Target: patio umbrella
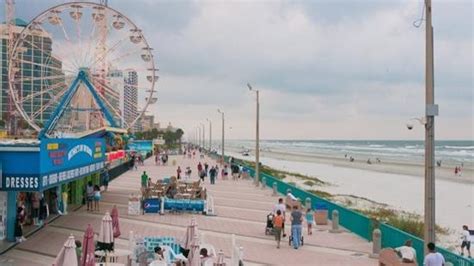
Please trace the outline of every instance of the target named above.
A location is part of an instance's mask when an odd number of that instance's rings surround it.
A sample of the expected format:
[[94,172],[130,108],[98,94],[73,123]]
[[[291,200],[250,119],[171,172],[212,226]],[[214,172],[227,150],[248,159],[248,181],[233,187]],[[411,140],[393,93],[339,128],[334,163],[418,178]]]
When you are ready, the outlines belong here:
[[110,212],[106,212],[102,220],[100,227],[100,232],[97,244],[99,250],[105,250],[112,251],[113,249],[114,242],[112,224],[112,219],[109,213]]
[[82,246],[82,251],[83,251],[81,260],[80,265],[83,266],[94,266],[95,264],[95,256],[94,252],[95,252],[94,238],[94,234],[92,226],[89,223],[88,226],[84,234],[84,236]]
[[188,256],[188,261],[190,266],[199,266],[201,265],[200,250],[199,239],[197,234],[195,234],[192,241],[191,242],[191,249]]
[[55,266],[78,266],[75,241],[74,236],[70,235],[64,244],[56,258],[53,264]]
[[220,266],[221,265],[225,265],[225,260],[224,253],[221,249],[218,253],[216,265]]
[[113,235],[114,238],[118,238],[121,234],[120,230],[118,214],[118,210],[115,204],[111,212],[112,223]]
[[191,247],[191,245],[194,235],[198,233],[197,228],[197,223],[195,218],[194,216],[191,220],[190,226],[189,224],[186,229],[186,234],[183,241],[183,247],[186,249],[190,249]]

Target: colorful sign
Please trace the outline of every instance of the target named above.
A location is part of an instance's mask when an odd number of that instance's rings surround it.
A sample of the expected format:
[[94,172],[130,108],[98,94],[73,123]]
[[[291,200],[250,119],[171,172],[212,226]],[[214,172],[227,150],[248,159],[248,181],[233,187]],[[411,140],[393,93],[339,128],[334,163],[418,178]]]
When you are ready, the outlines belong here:
[[116,151],[110,152],[106,154],[107,160],[108,162],[112,162],[112,161],[125,158],[125,151],[123,150],[120,150]]
[[27,152],[4,152],[0,154],[0,160],[7,164],[8,168],[4,168],[2,179],[0,182],[0,190],[39,191],[78,179],[91,174],[101,171],[105,163],[105,141],[102,139],[42,139],[40,145],[39,150],[32,149]]
[[43,189],[68,181],[91,174],[100,170],[104,167],[105,155],[105,141],[102,139],[42,139],[40,146],[40,160],[41,164],[40,169],[40,184]]

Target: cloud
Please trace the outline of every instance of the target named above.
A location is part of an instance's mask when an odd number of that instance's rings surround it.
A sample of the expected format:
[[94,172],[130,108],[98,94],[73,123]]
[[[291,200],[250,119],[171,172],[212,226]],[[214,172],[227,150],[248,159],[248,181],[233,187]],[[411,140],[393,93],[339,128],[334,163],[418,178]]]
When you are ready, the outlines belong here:
[[[230,124],[237,125],[230,131],[234,138],[253,138],[254,101],[244,85],[249,82],[262,91],[262,138],[377,138],[382,139],[423,138],[423,134],[407,133],[403,125],[407,119],[424,114],[424,24],[419,29],[412,25],[421,15],[423,1],[300,1],[224,2],[209,1],[199,2],[159,2],[151,1],[109,1],[112,7],[125,13],[143,29],[158,58],[157,63],[161,69],[158,87],[158,104],[150,109],[160,120],[173,122],[191,130],[197,122],[211,116],[216,123],[220,118],[215,109],[224,108]],[[438,138],[474,138],[473,124],[472,25],[472,1],[434,1],[433,6],[433,20],[435,35],[435,89],[436,101],[440,106],[439,124],[436,128]],[[461,124],[465,130],[456,130]]]

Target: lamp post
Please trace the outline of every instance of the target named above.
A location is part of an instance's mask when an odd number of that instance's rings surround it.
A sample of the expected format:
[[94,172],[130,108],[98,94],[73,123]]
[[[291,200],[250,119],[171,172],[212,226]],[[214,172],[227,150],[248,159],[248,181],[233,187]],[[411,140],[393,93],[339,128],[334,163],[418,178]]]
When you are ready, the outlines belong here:
[[209,152],[211,152],[212,148],[212,121],[207,118],[206,119],[209,123]]
[[203,131],[202,136],[202,146],[204,150],[205,148],[205,125],[202,123],[199,124],[202,126],[202,133]]
[[256,92],[256,133],[255,162],[255,177],[256,175],[255,181],[255,185],[258,185],[259,183],[260,172],[259,167],[259,90],[256,90],[252,88],[252,87],[248,82],[247,87],[248,87],[250,91],[252,91]]
[[222,163],[224,166],[225,162],[225,150],[224,146],[225,142],[225,126],[224,111],[223,113],[220,109],[216,110],[221,114],[222,118],[222,150]]
[[201,135],[202,137],[201,132],[201,127],[200,126],[196,127],[198,128],[198,147],[201,147]]
[[424,218],[424,228],[425,254],[429,253],[425,244],[435,241],[435,166],[434,146],[435,118],[438,114],[438,105],[434,104],[434,73],[433,50],[433,36],[432,17],[431,0],[425,0],[426,20],[426,28],[425,32],[426,36],[425,45],[425,84],[426,94],[425,98],[426,110],[425,139],[425,195]]

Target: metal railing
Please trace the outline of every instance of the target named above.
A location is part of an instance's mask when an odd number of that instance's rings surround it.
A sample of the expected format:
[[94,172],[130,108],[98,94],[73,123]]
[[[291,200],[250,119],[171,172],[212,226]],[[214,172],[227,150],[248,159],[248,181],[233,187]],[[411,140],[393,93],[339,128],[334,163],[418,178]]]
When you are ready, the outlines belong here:
[[[265,173],[260,173],[259,181],[265,180],[265,186],[272,187],[276,182],[278,192],[282,194],[286,195],[288,190],[304,204],[307,197],[311,199],[312,208],[318,204],[324,203],[328,208],[329,219],[331,219],[333,209],[339,211],[339,221],[342,226],[361,237],[369,241],[372,241],[372,231],[378,226],[382,233],[382,248],[393,248],[402,246],[407,239],[412,239],[413,247],[417,253],[417,260],[419,265],[423,265],[424,251],[424,241],[421,239],[385,223],[379,223],[366,216],[317,196],[305,190],[296,187],[270,175]],[[454,253],[441,247],[436,250],[443,255],[446,261],[451,263],[455,266],[474,266],[474,261]],[[244,162],[239,160],[239,162],[252,178],[255,178],[255,170]]]

